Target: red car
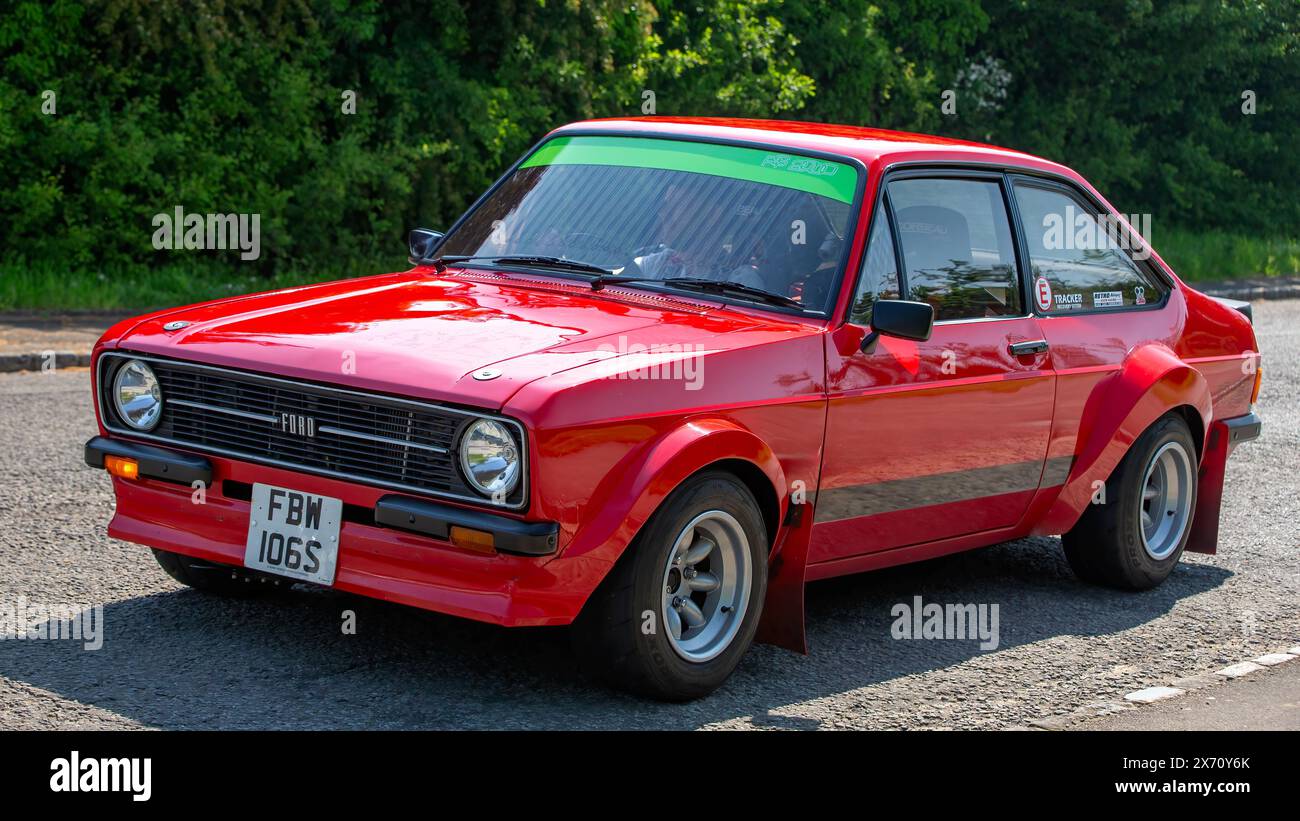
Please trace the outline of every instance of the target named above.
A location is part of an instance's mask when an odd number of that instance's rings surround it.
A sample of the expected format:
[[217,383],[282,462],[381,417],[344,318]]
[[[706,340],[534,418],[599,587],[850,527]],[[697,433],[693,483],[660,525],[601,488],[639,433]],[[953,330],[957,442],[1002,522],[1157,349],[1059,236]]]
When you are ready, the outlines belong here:
[[200,590],[241,595],[297,580],[506,626],[572,624],[577,654],[614,684],[658,698],[692,699],[719,687],[755,638],[804,651],[803,592],[806,582],[929,558],[1035,534],[1057,534],[1082,580],[1141,590],[1161,583],[1186,551],[1215,552],[1225,460],[1235,444],[1258,436],[1259,355],[1246,305],[1229,306],[1185,286],[1078,173],[1023,153],[941,138],[852,127],[764,121],[655,118],[577,123],[548,134],[445,233],[412,232],[412,270],[210,302],[130,319],[110,329],[95,348],[94,379],[100,434],[86,445],[86,462],[112,473],[117,504],[109,535],[149,546],[171,576]]

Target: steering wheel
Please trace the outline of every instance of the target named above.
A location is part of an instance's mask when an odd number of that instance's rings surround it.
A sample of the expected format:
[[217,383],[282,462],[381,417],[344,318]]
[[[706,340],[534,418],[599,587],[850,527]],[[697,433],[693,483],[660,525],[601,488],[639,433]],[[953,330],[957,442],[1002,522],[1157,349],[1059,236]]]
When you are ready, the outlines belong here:
[[813,271],[802,279],[801,301],[808,307],[817,310],[822,310],[830,295],[830,287],[836,269],[826,268]]

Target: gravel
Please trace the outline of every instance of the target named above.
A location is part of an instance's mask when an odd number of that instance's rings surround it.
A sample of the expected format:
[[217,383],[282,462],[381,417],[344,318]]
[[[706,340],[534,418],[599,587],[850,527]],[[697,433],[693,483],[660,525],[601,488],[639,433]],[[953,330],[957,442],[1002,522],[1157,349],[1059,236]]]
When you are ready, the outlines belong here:
[[[563,629],[505,630],[339,593],[300,587],[271,599],[249,602],[214,599],[183,588],[161,573],[147,549],[105,537],[113,502],[107,476],[83,466],[80,447],[94,431],[86,370],[0,375],[0,607],[18,600],[103,605],[104,647],[90,652],[74,641],[0,641],[0,728],[773,728],[1006,728],[1102,702],[1293,646],[1300,637],[1300,572],[1296,567],[1300,434],[1300,301],[1257,303],[1255,314],[1264,355],[1263,438],[1237,450],[1229,464],[1219,555],[1189,555],[1163,586],[1143,594],[1124,593],[1082,585],[1073,578],[1055,538],[1026,539],[935,561],[811,585],[807,595],[811,655],[804,657],[766,646],[754,647],[728,685],[711,697],[688,705],[660,705],[612,693],[579,675]],[[983,652],[977,640],[894,640],[891,609],[920,595],[927,602],[999,605],[1000,644]],[[356,615],[356,635],[341,631],[345,610]]]

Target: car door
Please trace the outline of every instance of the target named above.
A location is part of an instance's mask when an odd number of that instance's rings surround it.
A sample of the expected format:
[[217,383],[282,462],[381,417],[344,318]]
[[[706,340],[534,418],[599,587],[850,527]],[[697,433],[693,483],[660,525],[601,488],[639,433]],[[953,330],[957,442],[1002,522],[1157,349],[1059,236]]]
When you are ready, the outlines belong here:
[[[908,545],[1009,528],[1021,519],[1042,478],[1053,412],[1054,377],[1041,331],[1030,312],[1008,205],[1008,182],[1001,173],[914,170],[887,176],[875,208],[868,243],[847,322],[827,336],[828,419],[822,477],[816,503],[810,562],[830,562]],[[899,294],[934,305],[936,321],[931,338],[923,343],[881,336],[865,351],[858,348],[868,329],[872,303]]]
[[[1118,230],[1118,219],[1067,182],[1028,176],[1014,176],[1012,192],[1023,234],[1030,288],[1043,299],[1033,304],[1044,337],[1049,343],[1058,386],[1049,456],[1050,463],[1068,462],[1081,446],[1077,439],[1088,400],[1103,381],[1119,370],[1133,343],[1146,340],[1174,341],[1182,328],[1177,313],[1164,310],[1171,292],[1139,243]],[[1056,469],[1047,476],[1044,487],[1064,483],[1067,472]],[[1237,359],[1200,367],[1239,368]]]

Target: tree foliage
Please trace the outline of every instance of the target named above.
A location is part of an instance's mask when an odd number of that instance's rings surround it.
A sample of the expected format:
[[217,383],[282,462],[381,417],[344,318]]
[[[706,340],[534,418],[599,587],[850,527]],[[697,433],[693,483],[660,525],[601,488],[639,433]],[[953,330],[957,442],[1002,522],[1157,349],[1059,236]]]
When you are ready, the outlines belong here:
[[[153,250],[151,217],[181,204],[187,212],[260,213],[264,271],[320,267],[328,274],[345,262],[401,259],[404,231],[415,225],[446,226],[524,150],[552,127],[581,118],[640,115],[652,91],[656,113],[807,119],[952,134],[1022,148],[1078,167],[1124,210],[1153,212],[1157,222],[1296,236],[1300,218],[1300,168],[1290,142],[1300,131],[1300,7],[1292,0],[1104,0],[1084,5],[1005,0],[748,0],[319,0],[100,0],[90,3],[0,1],[0,261],[80,266],[158,267],[169,256]],[[195,254],[195,266],[234,266],[237,255]],[[954,91],[955,115],[941,108],[946,90]],[[1256,114],[1241,111],[1246,91],[1253,92]],[[347,93],[355,93],[355,113],[343,112]],[[44,112],[51,91],[56,113]]]

